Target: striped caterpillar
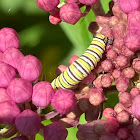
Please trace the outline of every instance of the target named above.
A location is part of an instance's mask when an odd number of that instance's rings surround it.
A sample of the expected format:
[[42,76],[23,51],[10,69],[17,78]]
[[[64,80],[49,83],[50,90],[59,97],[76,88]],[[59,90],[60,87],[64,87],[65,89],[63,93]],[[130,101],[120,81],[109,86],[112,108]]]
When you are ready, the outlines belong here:
[[55,90],[60,88],[67,89],[71,88],[77,84],[85,78],[91,71],[92,70],[96,67],[98,62],[99,62],[102,57],[103,54],[105,50],[106,45],[108,41],[108,39],[105,35],[101,34],[97,34],[93,39],[90,45],[87,49],[83,55],[82,55],[72,64],[62,73],[55,79],[53,80],[51,84],[52,86]]

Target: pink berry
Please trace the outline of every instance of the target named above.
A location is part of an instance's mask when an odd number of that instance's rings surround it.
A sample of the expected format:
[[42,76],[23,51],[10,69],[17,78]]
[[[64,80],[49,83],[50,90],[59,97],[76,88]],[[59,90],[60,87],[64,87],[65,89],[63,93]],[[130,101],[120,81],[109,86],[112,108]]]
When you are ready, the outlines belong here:
[[138,0],[132,0],[134,1],[130,0],[119,0],[117,1],[120,8],[123,12],[127,14],[132,12],[133,10],[137,10],[138,9],[140,5],[140,1]]
[[90,5],[94,4],[99,0],[85,0],[87,1],[83,0],[79,0],[79,2],[86,5]]
[[34,56],[30,55],[26,55],[20,62],[18,66],[18,71],[21,77],[22,78],[29,81],[34,81],[38,79],[40,75],[42,70],[42,66],[40,61],[39,60],[39,59]]
[[69,60],[70,65],[71,64],[79,58],[77,55],[72,56]]
[[114,80],[113,76],[109,73],[102,75],[101,80],[103,88],[104,87],[110,87]]
[[114,69],[112,73],[112,76],[116,79],[120,77],[121,75],[121,71],[118,67],[118,69]]
[[5,63],[1,62],[0,63],[0,69],[1,67],[0,72],[0,80],[1,78],[0,83],[0,87],[7,87],[9,83],[10,83],[13,78],[15,78],[16,74],[16,73],[15,69],[11,66]]
[[54,95],[51,101],[52,106],[57,110],[55,111],[57,111],[61,114],[66,114],[73,110],[75,108],[76,104],[76,98],[74,92],[72,90],[58,89]]
[[6,124],[11,125],[12,123],[12,126],[15,122],[15,120],[18,114],[19,116],[20,112],[20,111],[18,107],[14,102],[9,100],[10,101],[1,102],[0,105],[0,110],[1,108],[0,115],[0,121],[2,124]]
[[105,108],[103,112],[103,116],[107,119],[116,119],[116,117],[117,113],[111,108]]
[[140,32],[136,30],[132,30],[134,31],[128,31],[128,32],[125,37],[124,40],[125,46],[130,50],[134,52],[138,51],[139,49],[140,51]]
[[122,75],[125,77],[130,79],[134,77],[135,76],[135,72],[133,68],[132,67],[128,67],[122,70]]
[[89,101],[92,105],[96,106],[102,103],[105,99],[105,95],[102,88],[91,88],[90,90],[89,97]]
[[105,60],[101,63],[101,66],[104,72],[109,72],[113,71],[114,66],[112,62],[110,61],[112,60],[107,59]]
[[131,109],[132,113],[135,117],[136,118],[139,120],[140,120],[140,112],[139,108],[140,102],[140,95],[137,95],[134,99],[132,103]]
[[116,82],[114,83],[116,83],[116,87],[118,91],[123,92],[127,90],[129,85],[129,79],[122,76],[119,76],[121,77],[117,78]]
[[17,69],[18,65],[22,59],[23,57],[24,59],[24,54],[23,56],[22,52],[15,48],[9,48],[3,53],[2,57],[2,61],[12,66]]
[[26,136],[32,136],[38,133],[40,129],[41,125],[41,120],[40,116],[36,113],[30,110],[31,109],[27,109],[25,110],[17,116],[15,121],[16,127],[20,133]]
[[70,24],[74,24],[73,25],[77,22],[79,22],[77,21],[81,18],[82,14],[80,10],[80,9],[76,3],[68,3],[64,5],[60,8],[60,15],[61,21],[62,19],[65,23],[66,22]]
[[68,134],[68,132],[66,128],[59,122],[55,122],[53,123],[48,125],[44,127],[44,133],[43,131],[44,135],[44,139],[47,140],[49,137],[49,140],[65,140]]
[[59,15],[59,11],[54,11],[56,12],[52,12],[49,16],[49,19],[50,23],[54,24],[55,25],[61,22],[60,16]]
[[2,28],[0,31],[0,49],[3,53],[7,48],[13,48],[11,47],[15,48],[19,48],[20,44],[20,43],[17,32],[14,30],[15,29],[4,27],[6,28]]
[[51,11],[56,8],[59,3],[59,0],[52,0],[54,1],[50,0],[37,0],[37,6],[41,9],[45,10],[46,11]]
[[31,98],[32,94],[32,86],[31,82],[28,81],[20,78],[14,78],[9,84],[7,88],[7,93],[11,98],[14,102],[19,103],[23,103],[27,101]]
[[50,83],[45,81],[43,81],[36,83],[33,87],[33,93],[32,98],[33,104],[39,107],[45,107],[49,105],[52,99],[55,92]]

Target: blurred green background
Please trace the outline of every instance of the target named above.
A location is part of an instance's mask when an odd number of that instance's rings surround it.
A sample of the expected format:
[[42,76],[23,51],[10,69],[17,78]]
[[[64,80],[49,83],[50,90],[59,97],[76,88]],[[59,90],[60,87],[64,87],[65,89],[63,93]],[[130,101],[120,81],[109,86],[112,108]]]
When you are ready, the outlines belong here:
[[[25,55],[30,54],[34,55],[39,58],[42,63],[43,67],[42,75],[45,74],[46,76],[46,80],[50,82],[57,76],[55,74],[57,66],[61,64],[69,65],[69,59],[72,55],[76,55],[80,56],[86,49],[90,43],[92,39],[92,34],[88,30],[89,23],[92,21],[95,21],[95,17],[94,12],[90,11],[87,16],[82,19],[75,25],[71,25],[62,22],[58,25],[52,25],[48,20],[49,13],[38,8],[35,0],[0,0],[0,28],[9,27],[14,28],[18,32],[20,40],[21,46],[20,44],[20,49]],[[77,128],[69,128],[69,134],[66,140],[76,140],[75,136]],[[106,13],[109,9],[108,4],[110,0],[101,0],[102,6]],[[43,138],[39,135],[35,138],[38,140],[43,140]],[[84,123],[84,117],[82,117],[80,123]],[[45,122],[46,124],[51,122]]]

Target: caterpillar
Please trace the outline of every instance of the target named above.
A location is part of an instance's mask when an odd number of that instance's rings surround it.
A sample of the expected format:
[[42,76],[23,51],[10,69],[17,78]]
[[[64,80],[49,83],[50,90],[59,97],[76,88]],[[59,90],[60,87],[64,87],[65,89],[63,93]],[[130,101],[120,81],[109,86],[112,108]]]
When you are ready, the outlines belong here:
[[91,71],[92,70],[96,67],[98,62],[100,61],[105,50],[106,45],[108,41],[108,39],[105,35],[101,34],[97,34],[93,39],[90,45],[87,49],[83,55],[82,55],[72,64],[62,73],[55,79],[53,80],[51,84],[52,86],[55,90],[61,88],[65,89],[69,89],[76,85],[77,84],[85,78]]

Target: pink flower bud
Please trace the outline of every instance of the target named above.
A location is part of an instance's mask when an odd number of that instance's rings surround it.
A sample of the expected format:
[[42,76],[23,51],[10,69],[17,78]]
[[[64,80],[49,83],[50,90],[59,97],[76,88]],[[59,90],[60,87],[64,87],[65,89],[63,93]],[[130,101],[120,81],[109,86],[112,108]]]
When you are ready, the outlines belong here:
[[120,8],[123,12],[127,14],[132,12],[133,10],[137,10],[138,9],[140,5],[140,1],[138,0],[132,0],[134,1],[130,0],[119,0],[117,1]]
[[52,0],[54,1],[50,0],[37,0],[37,4],[39,8],[44,10],[47,11],[51,11],[56,8],[59,3],[59,0]]
[[83,0],[79,0],[80,3],[87,5],[91,5],[95,4],[98,0],[85,0],[87,1]]
[[124,38],[124,37],[126,33],[126,26],[123,24],[120,23],[116,24],[113,28],[113,32],[114,38]]
[[77,0],[65,0],[69,3],[74,3],[75,1],[75,3],[79,1]]
[[136,126],[132,131],[132,133],[135,139],[133,140],[139,140],[140,136],[140,124]]
[[27,140],[29,139],[25,136],[18,136],[11,139],[12,140]]
[[14,102],[18,103],[22,103],[25,102],[31,98],[32,94],[32,86],[31,82],[28,81],[20,78],[14,78],[9,84],[7,88],[7,93],[11,98]]
[[31,55],[28,55],[24,57],[20,62],[18,66],[18,71],[21,77],[22,78],[29,81],[34,81],[38,79],[40,75],[42,70],[42,66],[40,61],[36,57]]
[[109,21],[109,25],[110,27],[114,27],[115,25],[119,23],[119,18],[115,16],[111,16]]
[[112,73],[112,76],[116,79],[120,77],[121,75],[121,71],[118,67],[118,69],[114,69]]
[[133,78],[135,76],[135,72],[133,68],[132,67],[128,67],[124,69],[123,68],[122,74],[123,76],[129,79]]
[[134,98],[138,95],[140,94],[140,90],[137,88],[135,87],[131,89],[130,93],[132,97],[133,98]]
[[101,16],[97,16],[96,18],[96,22],[102,27],[107,27],[109,24],[109,17]]
[[119,93],[119,101],[126,107],[130,107],[131,105],[132,100],[131,95],[130,93],[126,92],[123,92]]
[[123,92],[124,92],[128,89],[129,83],[129,79],[126,78],[122,76],[121,76],[116,80],[115,84],[116,82],[116,87],[118,91]]
[[24,55],[23,56],[22,51],[21,53],[18,49],[14,48],[9,48],[3,53],[2,57],[2,61],[12,66],[17,69],[18,64],[20,63],[21,59],[23,59]]
[[133,67],[137,73],[140,73],[140,58],[137,58],[133,60],[133,64],[132,62]]
[[105,108],[103,112],[103,116],[107,119],[115,119],[116,121],[116,117],[117,113],[111,108]]
[[104,125],[104,128],[107,133],[117,133],[117,132],[119,128],[119,122],[117,120],[113,119],[107,119]]
[[55,122],[53,123],[48,125],[44,127],[44,139],[47,140],[49,137],[49,140],[65,140],[68,134],[68,132],[66,128],[60,123],[59,122]]
[[59,15],[59,11],[54,11],[56,12],[52,12],[49,16],[49,19],[50,23],[54,24],[55,25],[61,22],[60,16]]
[[124,110],[120,112],[117,114],[117,119],[119,123],[123,125],[130,124],[132,119],[131,116],[131,114]]
[[6,102],[1,102],[0,105],[0,110],[1,108],[0,115],[0,121],[1,123],[11,125],[12,124],[13,125],[15,121],[16,116],[20,114],[20,111],[18,107],[14,102],[10,101],[4,101]]
[[113,33],[111,28],[107,27],[106,27],[101,30],[101,34],[103,34],[109,38],[110,39],[114,38],[113,37]]
[[89,75],[82,80],[81,82],[86,84],[90,84],[96,77],[95,72],[94,74],[92,70]]
[[89,101],[92,105],[96,106],[100,104],[105,100],[105,96],[102,88],[91,88],[90,90],[89,97]]
[[76,98],[74,92],[72,90],[58,89],[54,95],[51,101],[52,106],[57,110],[55,111],[57,111],[61,114],[66,114],[73,110],[75,108],[76,104]]
[[124,39],[125,46],[130,50],[134,52],[140,50],[140,32],[135,30],[136,31],[132,30],[134,31],[129,31],[126,35]]
[[14,78],[15,78],[16,74],[16,73],[15,69],[11,66],[5,63],[1,62],[0,63],[0,69],[1,67],[0,72],[0,80],[1,78],[0,83],[0,87],[7,87],[10,81]]
[[27,109],[25,110],[17,116],[15,121],[16,127],[20,133],[26,136],[32,136],[38,133],[40,129],[41,125],[41,120],[40,116],[36,113],[30,110],[31,109]]
[[0,51],[0,61],[1,61],[3,53]]
[[104,87],[110,87],[114,80],[113,76],[109,73],[102,75],[101,80],[103,88]]
[[123,104],[119,102],[119,103],[116,104],[114,108],[114,111],[118,113],[119,113],[124,110],[125,110],[125,108]]
[[139,107],[140,103],[140,95],[137,95],[134,99],[132,103],[131,110],[133,115],[139,120],[140,120],[140,111]]
[[81,18],[82,14],[80,10],[80,9],[76,3],[70,3],[63,5],[60,9],[60,15],[61,21],[62,19],[65,23],[66,22],[70,24],[74,24],[73,25],[77,22],[79,22],[77,21]]
[[79,57],[76,55],[72,56],[69,60],[69,63],[72,64],[73,64],[73,62],[77,60]]
[[45,107],[49,105],[53,96],[55,92],[50,83],[45,81],[40,82],[36,83],[33,87],[33,93],[32,98],[33,104],[39,107]]
[[56,75],[59,75],[67,69],[67,66],[63,65],[59,65],[56,70]]
[[108,59],[113,60],[115,60],[117,56],[117,52],[112,49],[110,49],[108,50],[106,55]]
[[115,50],[119,55],[122,51],[122,47],[124,46],[124,40],[121,38],[116,38],[113,43],[113,50]]
[[127,128],[120,128],[118,131],[117,136],[121,139],[125,140],[125,139],[129,138],[130,134],[130,130]]
[[128,14],[128,23],[127,21],[128,25],[128,29],[131,30],[137,30],[138,29],[139,31],[140,26],[139,21],[140,23],[140,11],[139,10],[136,10],[132,11],[132,12]]
[[132,57],[134,54],[135,53],[130,50],[125,46],[123,46],[122,51],[122,55],[124,55],[128,57]]
[[101,62],[99,62],[93,71],[97,74],[99,74],[103,71],[101,66]]
[[117,55],[116,61],[115,61],[117,66],[120,68],[122,68],[122,69],[128,66],[129,65],[129,61],[128,57],[123,55],[119,55],[118,57]]
[[8,95],[6,91],[6,89],[2,88],[0,88],[0,103],[6,101],[10,101],[11,99]]
[[108,59],[104,60],[101,64],[101,66],[104,72],[109,72],[113,71],[114,66],[112,62]]
[[97,88],[101,88],[102,86],[101,77],[103,76],[99,76],[93,81],[93,85]]
[[111,133],[107,133],[107,134],[102,135],[99,140],[120,140],[116,135]]
[[20,43],[17,32],[14,30],[15,29],[4,27],[6,28],[2,28],[0,31],[0,49],[3,53],[7,48],[13,48],[11,47],[18,48],[19,48],[20,44]]

